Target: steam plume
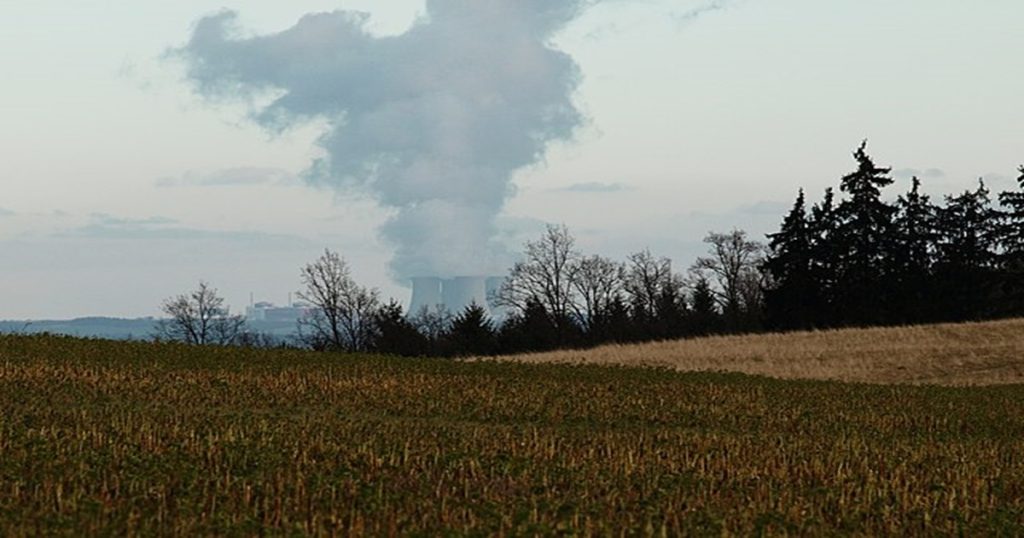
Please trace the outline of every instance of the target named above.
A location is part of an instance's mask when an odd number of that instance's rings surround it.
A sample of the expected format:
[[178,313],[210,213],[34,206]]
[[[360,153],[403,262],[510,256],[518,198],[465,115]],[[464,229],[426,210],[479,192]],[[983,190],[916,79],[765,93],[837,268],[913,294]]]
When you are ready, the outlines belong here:
[[318,142],[325,155],[306,172],[311,181],[341,189],[362,188],[394,213],[381,232],[396,249],[391,269],[399,279],[420,275],[492,274],[504,262],[501,248],[494,242],[496,217],[512,192],[511,177],[516,170],[541,160],[550,141],[570,138],[583,119],[571,99],[581,80],[575,60],[551,45],[552,36],[580,14],[593,0],[427,0],[426,14],[402,35],[378,37],[366,31],[367,14],[345,11],[306,15],[293,27],[274,35],[244,36],[236,26],[237,13],[225,12],[200,20],[188,44],[175,52],[186,60],[189,78],[198,93],[209,98],[247,99],[270,94],[277,98],[252,112],[256,122],[272,131],[313,120],[324,120],[328,127]]

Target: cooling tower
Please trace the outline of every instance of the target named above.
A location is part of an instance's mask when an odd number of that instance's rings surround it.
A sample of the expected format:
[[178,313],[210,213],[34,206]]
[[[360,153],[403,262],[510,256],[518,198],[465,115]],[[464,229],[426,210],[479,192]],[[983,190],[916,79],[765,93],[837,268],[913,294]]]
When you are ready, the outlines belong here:
[[496,296],[506,279],[505,277],[489,277],[486,281],[486,285],[488,306],[492,316],[497,320],[503,320],[507,315],[506,308],[497,305],[495,301]]
[[412,298],[407,313],[411,316],[418,315],[423,308],[434,309],[444,304],[444,299],[442,295],[442,279],[434,277],[419,277],[411,279],[413,287]]
[[489,304],[487,300],[487,279],[483,277],[458,277],[445,281],[443,287],[443,303],[453,315],[458,315],[468,306],[474,303],[482,307],[489,312]]

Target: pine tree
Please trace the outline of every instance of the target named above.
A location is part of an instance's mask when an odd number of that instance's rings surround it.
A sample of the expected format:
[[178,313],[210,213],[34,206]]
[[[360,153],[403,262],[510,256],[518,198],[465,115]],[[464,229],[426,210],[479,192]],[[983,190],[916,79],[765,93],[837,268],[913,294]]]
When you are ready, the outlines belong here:
[[893,183],[889,168],[878,167],[866,153],[866,140],[854,154],[858,169],[842,178],[840,189],[849,196],[842,201],[837,209],[839,224],[837,239],[833,244],[837,249],[840,263],[836,291],[837,306],[842,313],[842,323],[859,325],[879,323],[885,319],[885,304],[880,304],[879,297],[884,296],[882,288],[886,258],[890,255],[894,208],[881,200],[881,189]]
[[938,285],[939,310],[947,321],[958,321],[990,317],[993,313],[991,294],[997,260],[996,251],[998,237],[996,233],[998,214],[991,206],[990,193],[983,181],[979,179],[979,187],[974,191],[967,191],[956,197],[946,196],[946,206],[938,210],[937,227],[938,235],[936,269]]
[[818,286],[813,273],[813,241],[812,228],[807,215],[804,190],[800,189],[796,202],[790,212],[783,221],[780,231],[769,235],[769,255],[765,263],[765,269],[770,277],[771,286],[766,292],[767,319],[770,327],[785,329],[809,328],[814,326],[817,308]]
[[457,355],[487,355],[494,354],[496,350],[495,332],[493,324],[484,308],[476,303],[468,305],[453,321],[448,334],[448,339],[451,345],[453,353]]
[[947,197],[947,205],[939,210],[938,228],[940,232],[938,250],[940,263],[946,266],[983,269],[993,267],[996,261],[996,212],[991,206],[990,192],[983,180],[979,180],[979,187],[973,191],[966,191],[959,196]]
[[432,351],[428,338],[418,331],[414,325],[405,316],[401,305],[395,301],[391,301],[376,313],[374,321],[375,329],[371,349],[379,353],[390,354],[409,357],[429,355]]
[[1003,315],[1016,316],[1024,315],[1024,165],[1019,168],[1020,175],[1018,179],[1019,190],[1000,193],[999,198],[1003,210],[999,230],[999,241],[1002,251],[1000,266],[1002,270],[1001,281],[1001,302],[1004,308],[999,312]]
[[937,208],[931,203],[929,196],[920,192],[921,181],[914,176],[910,192],[897,199],[897,214],[895,220],[895,239],[888,269],[890,276],[886,292],[890,304],[892,316],[889,322],[902,323],[926,322],[933,319],[929,303],[932,299],[932,270],[935,235],[935,221]]
[[592,329],[590,343],[595,344],[607,342],[625,343],[637,340],[638,331],[631,316],[630,308],[621,296],[616,296],[609,303],[603,314]]
[[686,328],[687,307],[685,297],[680,287],[674,286],[665,286],[658,296],[655,307],[656,313],[656,329],[657,337],[664,339],[678,338],[684,335]]
[[505,353],[530,352],[550,350],[562,346],[562,337],[560,331],[543,305],[539,301],[529,300],[520,313],[514,314],[505,320],[500,329],[499,334],[500,352]]
[[834,326],[838,321],[836,298],[836,292],[838,281],[838,270],[840,266],[839,253],[834,246],[839,232],[839,219],[834,201],[835,197],[833,188],[826,188],[823,200],[812,208],[809,224],[812,239],[810,265],[816,303],[816,310],[813,324],[818,327]]
[[717,299],[709,281],[704,276],[699,276],[694,284],[691,299],[692,307],[689,314],[689,320],[690,332],[695,335],[705,335],[719,333],[722,327],[722,317],[717,308]]
[[1019,168],[1020,175],[1017,180],[1020,188],[1016,191],[1008,191],[1000,194],[999,199],[1003,209],[1003,217],[999,232],[1001,245],[1003,250],[1003,266],[1017,270],[1024,270],[1024,165]]

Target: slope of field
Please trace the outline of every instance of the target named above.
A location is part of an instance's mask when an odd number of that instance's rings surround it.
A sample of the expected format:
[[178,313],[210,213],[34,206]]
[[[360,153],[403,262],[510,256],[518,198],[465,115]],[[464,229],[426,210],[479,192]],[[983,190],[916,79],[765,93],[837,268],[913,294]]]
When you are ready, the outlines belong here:
[[857,329],[779,334],[715,337],[634,345],[611,345],[589,350],[556,352],[510,356],[502,359],[532,363],[574,363],[637,366],[661,366],[683,371],[706,371],[737,372],[786,379],[811,379],[877,383],[964,385],[1009,384],[1024,383],[1024,319],[1007,321],[886,328]]
[[857,385],[827,382],[783,381],[734,374],[688,374],[659,369],[347,357],[278,351],[252,351],[25,336],[0,338],[0,536],[46,535],[418,535],[823,534],[907,535],[912,534],[1020,535],[1024,529],[1024,386],[965,388]]

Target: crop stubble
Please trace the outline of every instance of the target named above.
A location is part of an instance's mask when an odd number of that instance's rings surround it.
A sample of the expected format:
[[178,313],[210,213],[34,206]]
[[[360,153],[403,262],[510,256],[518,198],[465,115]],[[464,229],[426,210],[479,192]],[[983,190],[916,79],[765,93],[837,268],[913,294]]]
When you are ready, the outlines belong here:
[[1024,387],[947,388],[782,381],[731,374],[686,374],[667,370],[334,356],[305,353],[98,342],[48,337],[0,337],[0,534],[252,534],[386,535],[399,533],[514,534],[698,534],[941,533],[1020,533],[1024,507]]

